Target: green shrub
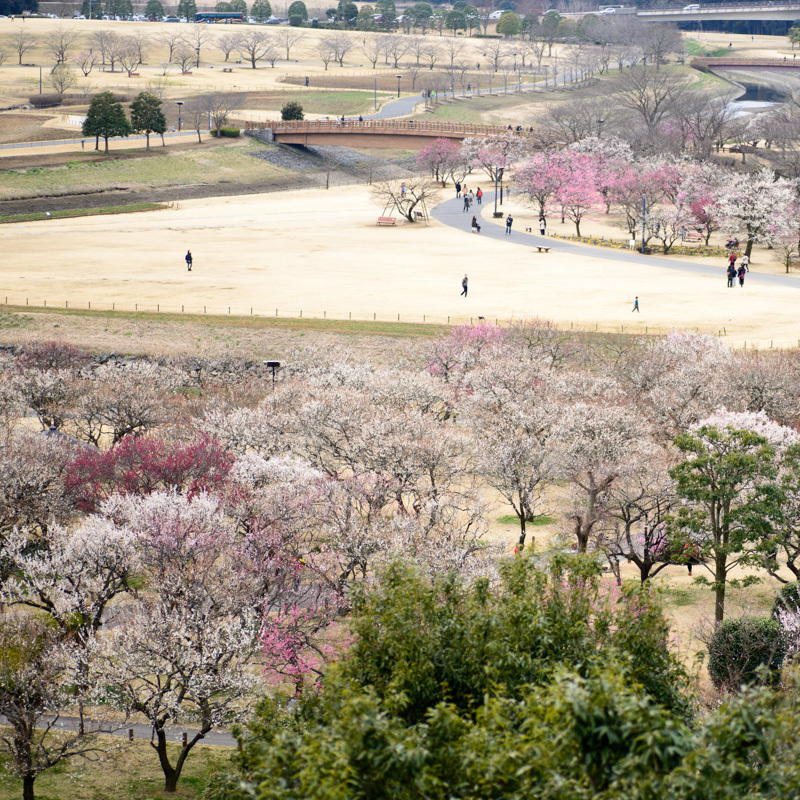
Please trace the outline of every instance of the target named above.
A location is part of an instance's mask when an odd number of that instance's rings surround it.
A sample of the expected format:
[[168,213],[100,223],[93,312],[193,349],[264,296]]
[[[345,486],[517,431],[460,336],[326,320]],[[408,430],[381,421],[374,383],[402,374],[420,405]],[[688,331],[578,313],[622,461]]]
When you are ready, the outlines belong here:
[[57,106],[61,104],[61,96],[55,93],[34,95],[29,97],[29,104],[35,107],[39,108]]
[[760,617],[744,616],[739,618],[725,620],[715,631],[709,644],[709,674],[715,687],[729,691],[738,691],[741,686],[756,683],[760,678],[762,668],[766,668],[768,680],[773,681],[778,677],[786,652],[786,647],[781,625],[771,617]]
[[800,609],[800,581],[792,581],[782,585],[775,599],[772,612],[772,617],[778,620],[778,611],[782,609],[794,611]]
[[224,127],[220,129],[220,136],[225,137],[232,138],[236,138],[240,136],[240,129],[231,127]]
[[304,114],[302,105],[296,101],[288,101],[281,110],[281,120],[304,120]]
[[297,14],[289,16],[289,22],[290,26],[295,27],[301,27],[304,21],[301,15],[295,15]]

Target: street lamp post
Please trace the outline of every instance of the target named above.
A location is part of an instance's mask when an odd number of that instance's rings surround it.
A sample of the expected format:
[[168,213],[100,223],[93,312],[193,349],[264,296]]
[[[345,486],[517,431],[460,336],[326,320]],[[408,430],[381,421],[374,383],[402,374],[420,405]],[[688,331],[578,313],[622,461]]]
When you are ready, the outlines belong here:
[[183,101],[176,101],[176,105],[178,106],[178,132],[182,131],[181,130],[181,108],[183,104]]
[[400,98],[400,82],[402,78],[402,75],[397,75],[398,85],[397,93],[397,97]]
[[200,69],[199,68],[199,63],[200,47],[199,45],[195,48],[196,52],[196,68]]

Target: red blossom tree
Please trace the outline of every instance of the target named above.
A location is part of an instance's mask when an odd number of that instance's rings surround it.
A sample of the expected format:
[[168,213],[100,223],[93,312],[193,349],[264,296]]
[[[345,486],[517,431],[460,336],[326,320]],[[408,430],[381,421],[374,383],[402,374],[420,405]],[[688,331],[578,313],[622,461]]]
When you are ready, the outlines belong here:
[[76,497],[77,504],[83,511],[94,512],[102,501],[115,492],[126,494],[147,495],[157,490],[174,488],[191,496],[200,492],[217,490],[225,483],[235,458],[225,451],[212,439],[201,437],[185,446],[177,446],[155,439],[130,436],[122,440],[118,446],[106,452],[86,451],[68,465],[65,477],[66,488]]

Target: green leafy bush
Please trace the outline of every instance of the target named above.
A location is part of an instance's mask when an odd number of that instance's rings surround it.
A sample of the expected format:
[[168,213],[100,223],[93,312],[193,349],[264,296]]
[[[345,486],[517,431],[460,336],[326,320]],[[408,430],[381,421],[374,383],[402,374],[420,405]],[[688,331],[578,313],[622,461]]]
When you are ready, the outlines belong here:
[[770,617],[745,616],[726,620],[716,629],[709,644],[709,659],[708,668],[711,679],[715,687],[729,691],[738,691],[741,686],[756,683],[766,667],[766,675],[772,682],[778,677],[786,652],[786,648],[782,628],[778,621]]
[[240,129],[231,127],[224,127],[220,129],[220,135],[223,137],[232,138],[236,138],[240,136]]
[[290,26],[295,27],[301,27],[303,24],[303,20],[302,16],[298,15],[291,15],[289,18],[289,22]]
[[290,101],[285,104],[281,110],[281,120],[304,120],[304,114],[302,105],[296,101]]

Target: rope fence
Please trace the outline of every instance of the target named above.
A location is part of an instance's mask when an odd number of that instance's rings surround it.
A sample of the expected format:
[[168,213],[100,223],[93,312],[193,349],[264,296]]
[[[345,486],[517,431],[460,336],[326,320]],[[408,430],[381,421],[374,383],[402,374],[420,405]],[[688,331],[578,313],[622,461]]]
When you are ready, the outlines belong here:
[[[39,311],[81,311],[103,313],[109,312],[197,316],[344,322],[414,324],[449,326],[485,324],[505,327],[527,318],[507,319],[496,317],[394,313],[371,313],[300,309],[263,308],[236,306],[216,306],[193,303],[186,304],[98,302],[92,301],[23,299],[6,296],[1,298],[0,311],[17,312],[27,309]],[[605,334],[663,336],[687,331],[717,336],[733,349],[766,350],[800,349],[800,340],[746,339],[737,334],[728,334],[726,327],[715,330],[689,326],[575,321],[556,324],[557,329],[587,334],[598,333]]]

